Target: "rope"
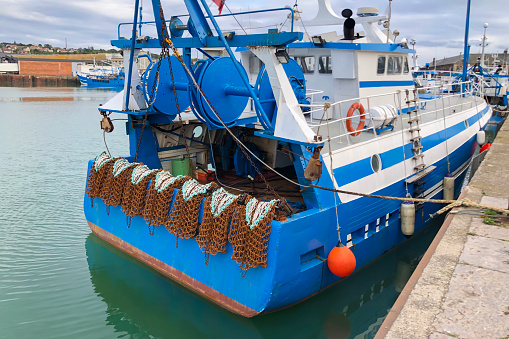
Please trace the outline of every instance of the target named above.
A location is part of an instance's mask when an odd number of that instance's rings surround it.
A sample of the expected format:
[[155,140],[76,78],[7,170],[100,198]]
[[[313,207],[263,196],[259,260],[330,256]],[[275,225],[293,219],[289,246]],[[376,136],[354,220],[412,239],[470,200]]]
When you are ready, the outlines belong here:
[[506,110],[501,110],[493,108],[492,109],[493,112],[498,112],[503,113],[505,114],[509,112],[506,108]]
[[[167,42],[169,39],[169,35],[168,33],[163,11],[160,0],[159,2],[160,14],[160,18],[162,25],[162,33],[163,39],[162,46],[162,50],[161,54],[164,54],[167,58],[170,74],[172,84],[175,83],[173,70],[170,58],[169,51],[169,47]],[[177,91],[175,86],[173,86],[173,90],[175,101],[177,111],[180,123],[180,128],[184,145],[186,150],[187,156],[189,160],[188,164],[188,169],[191,174],[192,172],[192,163],[189,148],[186,139],[183,121],[181,116]],[[177,51],[173,49],[174,54],[180,61],[180,56]],[[160,62],[162,64],[162,58]]]
[[[246,151],[250,153],[254,158],[278,175],[289,182],[301,187],[308,188],[310,187],[344,194],[399,201],[420,202],[425,202],[447,204],[449,204],[435,214],[440,214],[449,209],[459,206],[466,206],[490,209],[501,213],[505,213],[509,214],[509,210],[499,208],[475,203],[468,199],[456,200],[433,199],[415,198],[405,198],[385,196],[362,193],[329,188],[312,184],[310,185],[303,185],[292,180],[283,175],[268,165],[258,157],[237,138],[234,133],[230,130],[216,111],[197,83],[170,39],[164,39],[172,50],[184,69],[191,77],[193,83],[204,98],[207,104],[218,118],[223,126],[228,132],[239,146],[246,157],[251,160]],[[268,183],[264,177],[254,165],[254,167],[260,176],[264,181],[266,185],[276,197],[280,198],[281,201],[285,201]]]
[[[328,109],[330,106],[324,106],[324,110],[327,117],[327,123],[326,123],[328,138],[329,155],[330,159],[330,176],[334,183],[334,179],[335,180],[333,172],[333,162],[332,153],[331,142],[329,126],[329,120]],[[338,236],[338,241],[341,242],[340,233],[339,217],[337,199],[336,194],[332,194],[334,195],[334,200],[336,219],[336,224]]]
[[[403,120],[403,114],[398,114],[400,119],[401,130],[403,158],[404,159],[403,164],[404,171],[405,177],[405,188],[407,197],[409,193],[408,188],[408,182],[407,184],[406,180],[408,177],[407,173],[406,160],[405,147],[404,134],[405,130]],[[399,93],[395,93],[395,103],[398,110],[398,112],[402,112],[401,106],[398,107],[396,103],[396,96],[398,96],[398,101],[401,105],[401,98],[399,95]],[[413,146],[413,141],[412,143],[412,148]]]
[[266,179],[263,175],[261,171],[254,163],[252,159],[247,152],[248,152],[252,155],[257,159],[261,161],[261,163],[273,170],[273,169],[262,161],[247,147],[239,140],[226,124],[222,118],[218,113],[199,85],[189,69],[178,52],[172,41],[168,37],[166,41],[173,51],[175,55],[192,81],[194,86],[195,86],[205,100],[207,104],[223,126],[232,137],[239,147],[245,156],[251,163],[253,167],[256,171],[258,175],[262,178],[268,190],[275,196],[280,200],[280,206],[284,208],[291,215],[291,208],[283,197],[280,196],[270,185]]
[[105,146],[107,150],[109,156],[111,157],[111,154],[107,145],[106,139],[105,136],[106,133],[104,129],[103,131],[103,138]]
[[[445,109],[444,96],[442,95],[441,97],[442,101],[443,121],[444,129],[445,143],[446,153],[446,157],[447,163],[448,173],[451,173],[450,168],[449,154],[448,145],[447,131],[446,122],[446,116]],[[442,93],[442,84],[440,87]]]
[[409,202],[423,202],[445,204],[449,204],[434,214],[440,214],[452,208],[461,206],[465,206],[481,208],[490,209],[502,213],[509,214],[509,210],[504,209],[488,205],[480,204],[474,202],[468,199],[455,200],[435,199],[396,197],[377,195],[364,193],[354,192],[318,186],[311,184],[310,187],[331,191],[344,194],[351,195],[366,197],[400,201]]

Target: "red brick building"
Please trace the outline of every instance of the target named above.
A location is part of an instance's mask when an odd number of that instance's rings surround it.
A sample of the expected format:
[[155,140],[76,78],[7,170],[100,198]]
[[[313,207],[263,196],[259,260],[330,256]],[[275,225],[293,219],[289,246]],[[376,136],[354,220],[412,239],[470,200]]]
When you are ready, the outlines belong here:
[[19,59],[19,75],[39,75],[62,76],[73,76],[72,65],[72,60],[41,60]]

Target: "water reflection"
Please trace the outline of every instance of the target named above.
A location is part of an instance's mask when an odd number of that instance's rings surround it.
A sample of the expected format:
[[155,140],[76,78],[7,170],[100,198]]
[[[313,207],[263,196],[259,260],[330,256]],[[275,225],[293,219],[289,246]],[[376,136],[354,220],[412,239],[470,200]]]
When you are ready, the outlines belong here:
[[493,143],[494,140],[499,130],[502,125],[504,120],[502,120],[499,122],[488,123],[485,128],[486,138],[486,142]]
[[33,88],[14,88],[2,87],[0,93],[0,103],[6,102],[19,103],[57,102],[62,101],[100,101],[103,103],[107,101],[120,90],[117,89],[102,88],[96,89],[91,89],[86,87],[68,88],[37,87]]
[[373,338],[396,299],[438,230],[443,220],[438,220],[425,230],[412,238],[403,245],[392,250],[363,269],[318,295],[288,309],[248,319],[233,314],[206,301],[158,274],[154,271],[119,251],[92,234],[87,239],[85,244],[91,279],[95,292],[107,305],[107,324],[114,327],[119,336],[149,337],[170,338],[182,337],[233,338],[237,337],[250,338],[280,338],[284,337],[299,338]]
[[59,101],[73,101],[78,99],[74,97],[15,97],[13,98],[0,98],[0,101],[24,102],[40,102]]
[[44,102],[67,101],[90,101],[95,100],[98,98],[88,97],[75,97],[71,96],[67,97],[52,97],[48,96],[40,97],[33,96],[30,96],[26,97],[0,97],[0,102]]

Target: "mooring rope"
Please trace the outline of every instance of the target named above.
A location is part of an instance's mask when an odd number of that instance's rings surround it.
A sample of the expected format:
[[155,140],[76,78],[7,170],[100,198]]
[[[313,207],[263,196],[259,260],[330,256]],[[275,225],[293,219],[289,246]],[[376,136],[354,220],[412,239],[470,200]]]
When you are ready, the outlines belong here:
[[344,194],[360,196],[365,197],[376,198],[390,200],[394,200],[406,202],[424,202],[430,203],[449,204],[434,214],[436,215],[441,214],[446,211],[455,207],[465,206],[470,207],[474,207],[488,209],[503,213],[509,214],[509,210],[500,208],[493,206],[482,204],[476,203],[466,198],[458,200],[432,199],[418,198],[396,197],[378,195],[348,191],[328,188],[311,184],[310,187],[331,191]]

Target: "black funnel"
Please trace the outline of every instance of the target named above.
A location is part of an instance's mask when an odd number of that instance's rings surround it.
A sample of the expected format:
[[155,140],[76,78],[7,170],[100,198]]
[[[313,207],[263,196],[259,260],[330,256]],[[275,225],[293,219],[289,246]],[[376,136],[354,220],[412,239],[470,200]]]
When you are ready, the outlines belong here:
[[353,14],[352,10],[348,9],[344,9],[341,13],[344,18],[346,18],[345,22],[344,23],[343,30],[344,40],[354,40],[355,36],[354,30],[355,24],[355,20],[351,18]]

